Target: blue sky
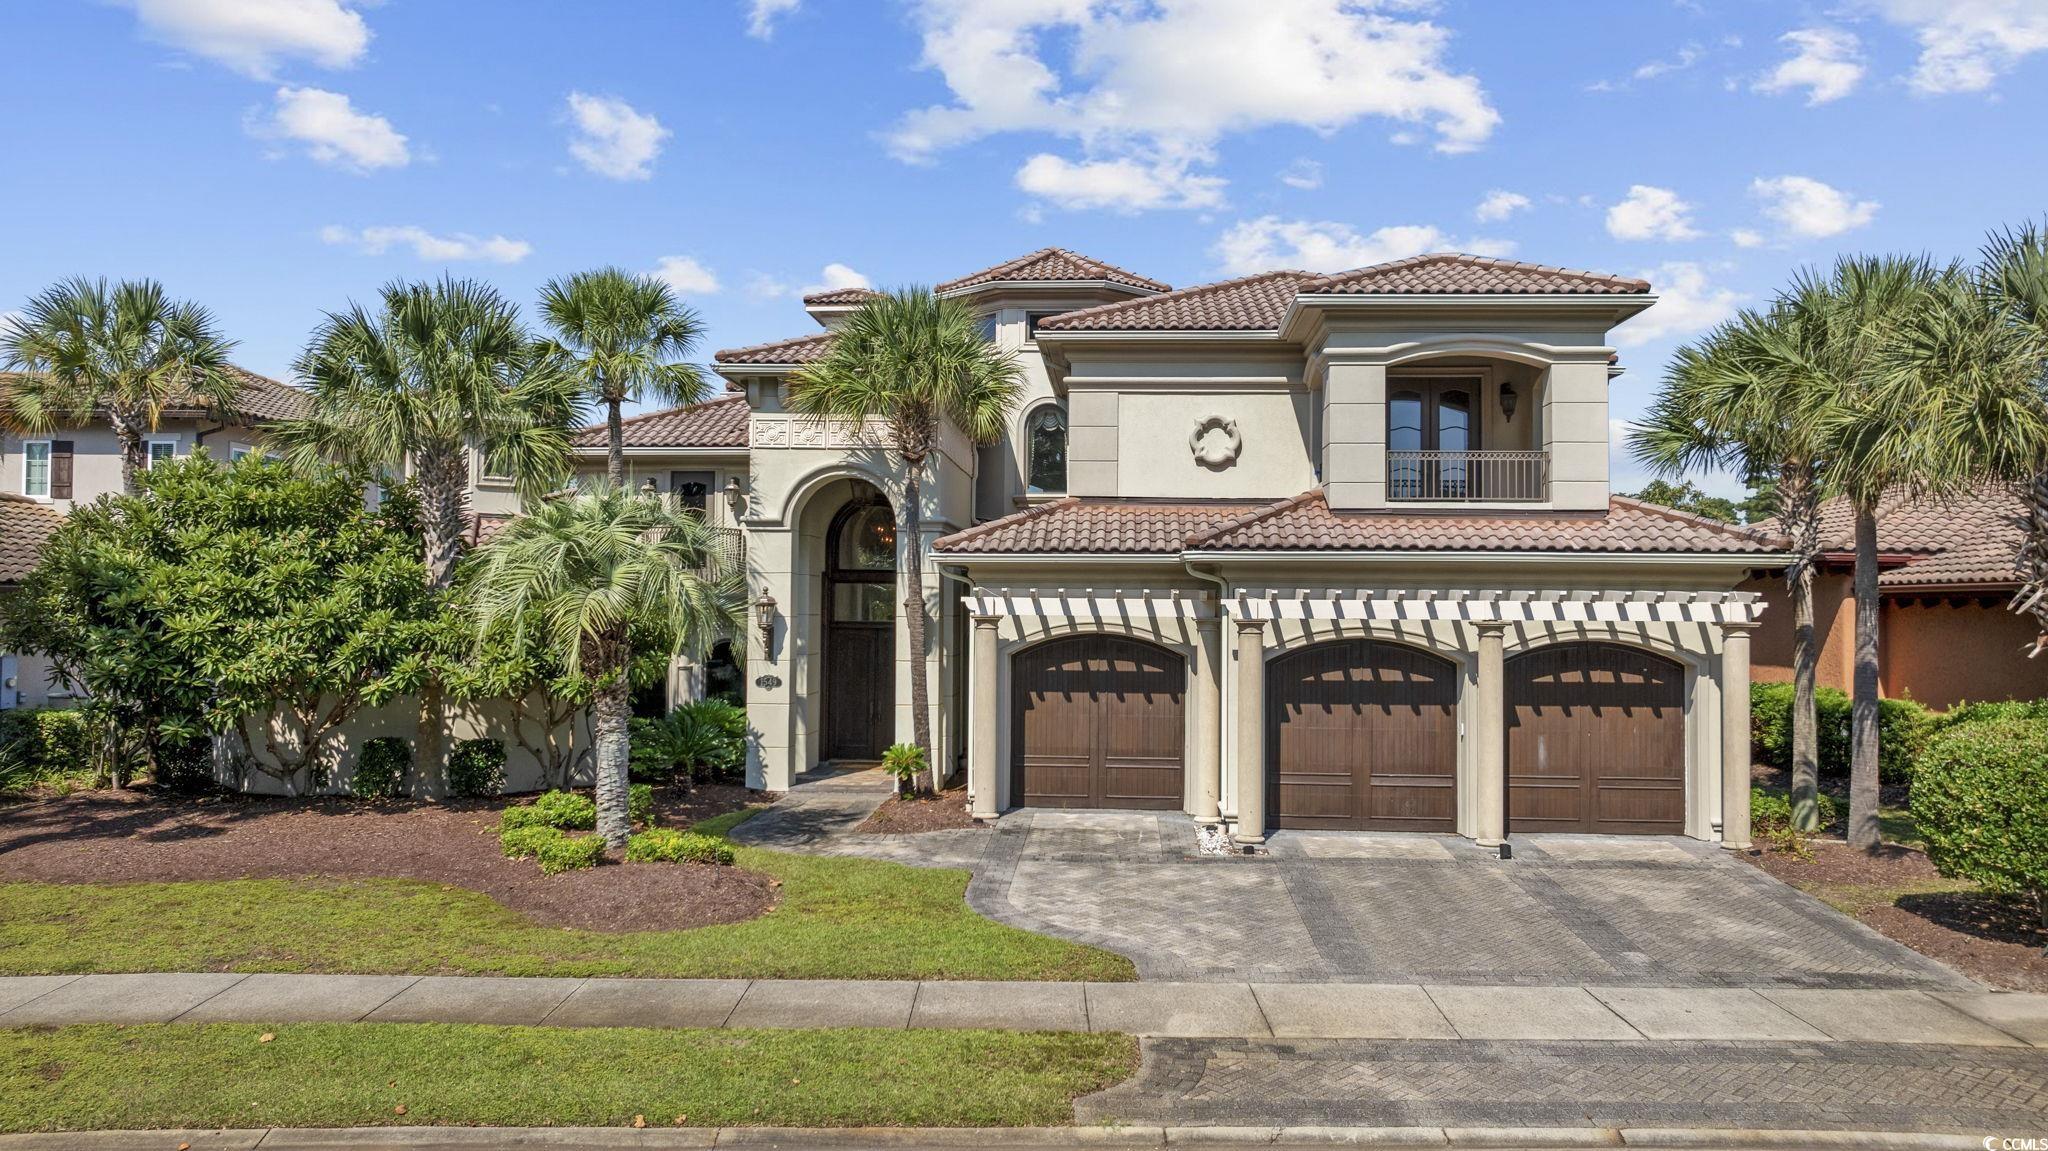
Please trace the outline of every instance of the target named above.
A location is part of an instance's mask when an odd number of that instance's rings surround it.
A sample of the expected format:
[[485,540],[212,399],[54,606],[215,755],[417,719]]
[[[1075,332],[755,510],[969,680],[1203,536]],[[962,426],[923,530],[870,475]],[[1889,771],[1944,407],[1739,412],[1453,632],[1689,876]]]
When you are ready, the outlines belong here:
[[[214,308],[247,367],[281,376],[322,312],[367,297],[386,279],[452,273],[489,280],[527,309],[545,278],[607,263],[667,274],[709,321],[711,350],[811,331],[795,296],[822,283],[931,283],[1046,245],[1068,246],[1179,286],[1277,266],[1330,270],[1446,247],[1651,277],[1666,302],[1616,334],[1631,371],[1615,384],[1615,417],[1639,412],[1672,348],[1742,304],[1762,300],[1799,266],[1857,249],[1973,253],[1986,229],[2048,212],[2048,0],[957,0],[746,0],[459,4],[451,0],[21,0],[8,10],[9,78],[0,99],[0,146],[13,161],[0,191],[0,312],[64,275],[152,276]],[[1641,478],[1619,460],[1618,486]]]

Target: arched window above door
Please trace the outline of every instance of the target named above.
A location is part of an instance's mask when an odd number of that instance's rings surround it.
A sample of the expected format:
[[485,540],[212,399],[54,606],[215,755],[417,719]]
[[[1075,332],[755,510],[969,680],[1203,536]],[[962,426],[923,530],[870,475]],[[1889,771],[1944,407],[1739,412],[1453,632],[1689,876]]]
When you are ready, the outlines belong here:
[[896,565],[896,527],[893,509],[885,504],[868,504],[848,509],[839,516],[831,563],[834,570],[841,573],[894,572]]
[[1032,494],[1065,493],[1067,486],[1067,456],[1068,430],[1065,409],[1057,404],[1045,404],[1029,413],[1025,425],[1027,462],[1027,488]]

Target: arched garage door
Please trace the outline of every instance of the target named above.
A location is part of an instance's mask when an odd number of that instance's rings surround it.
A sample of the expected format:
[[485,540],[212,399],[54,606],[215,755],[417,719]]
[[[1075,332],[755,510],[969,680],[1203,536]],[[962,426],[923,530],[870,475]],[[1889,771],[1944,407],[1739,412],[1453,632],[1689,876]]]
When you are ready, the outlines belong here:
[[1682,834],[1684,816],[1684,670],[1681,664],[1635,648],[1605,643],[1569,643],[1538,648],[1506,660],[1508,828],[1520,832],[1565,831],[1609,833]]
[[1312,646],[1272,659],[1267,672],[1267,761],[1270,824],[1276,827],[1452,832],[1455,828],[1458,668],[1453,662],[1404,645],[1347,639]]
[[1179,810],[1183,807],[1185,662],[1177,655],[1144,642],[1109,635],[1088,635],[1055,640],[1021,651],[1013,660],[1011,802],[1013,806]]

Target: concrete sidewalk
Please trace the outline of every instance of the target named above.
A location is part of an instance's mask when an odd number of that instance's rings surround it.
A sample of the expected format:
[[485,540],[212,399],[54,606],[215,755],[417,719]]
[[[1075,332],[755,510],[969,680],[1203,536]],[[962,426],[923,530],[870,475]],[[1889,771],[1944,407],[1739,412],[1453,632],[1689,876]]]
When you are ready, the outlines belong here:
[[167,973],[159,974],[0,977],[0,1027],[102,1023],[219,1022],[437,1022],[584,1027],[760,1028],[965,1028],[1119,1032],[1145,1037],[1197,1038],[1542,1041],[1733,1041],[1876,1042],[2048,1048],[2048,995],[1900,990],[1428,985],[1416,984],[1103,983],[616,979]]

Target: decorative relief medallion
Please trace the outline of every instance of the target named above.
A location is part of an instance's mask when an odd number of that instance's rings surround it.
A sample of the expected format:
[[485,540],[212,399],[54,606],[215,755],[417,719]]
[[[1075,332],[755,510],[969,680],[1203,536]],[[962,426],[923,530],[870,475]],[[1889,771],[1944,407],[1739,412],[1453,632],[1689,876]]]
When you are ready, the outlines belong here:
[[828,428],[824,423],[812,420],[799,420],[794,422],[791,431],[790,446],[797,448],[817,448],[827,446]]
[[750,445],[754,447],[786,447],[789,441],[789,424],[787,420],[756,417],[752,422],[750,433]]
[[1229,467],[1237,461],[1242,447],[1242,438],[1235,420],[1220,416],[1211,416],[1199,421],[1189,439],[1189,446],[1194,459],[1203,466],[1216,471]]

